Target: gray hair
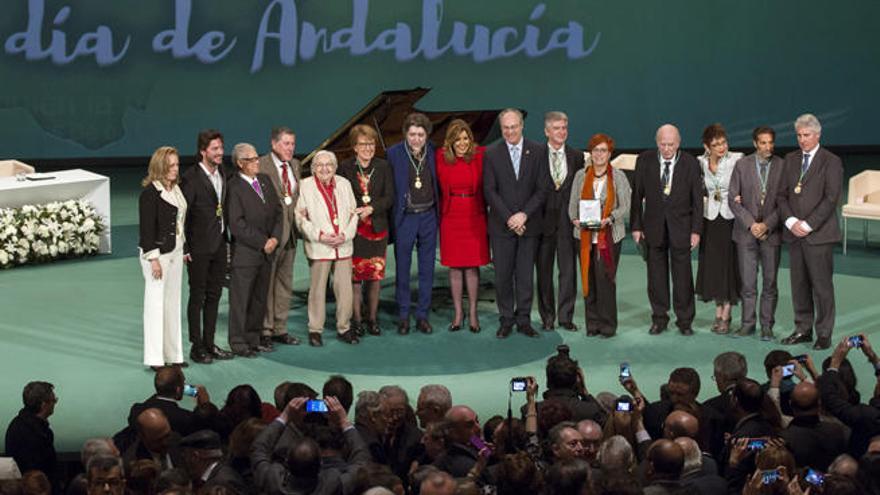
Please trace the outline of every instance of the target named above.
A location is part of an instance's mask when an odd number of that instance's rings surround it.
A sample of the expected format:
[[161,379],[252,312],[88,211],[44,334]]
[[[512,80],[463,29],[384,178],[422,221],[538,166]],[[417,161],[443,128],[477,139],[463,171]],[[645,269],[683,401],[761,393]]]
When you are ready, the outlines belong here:
[[684,454],[684,465],[682,471],[682,475],[693,472],[701,471],[702,467],[702,453],[696,441],[691,438],[685,437],[680,437],[675,439],[675,443],[681,448]]
[[386,400],[394,396],[402,396],[404,400],[408,405],[409,399],[406,391],[402,388],[396,385],[387,385],[380,388],[378,392],[381,399]]
[[242,142],[235,145],[232,151],[231,158],[233,163],[238,167],[238,161],[247,150],[253,150],[256,154],[256,149],[251,143]]
[[501,111],[498,116],[499,123],[506,114],[511,113],[515,114],[519,119],[519,121],[522,125],[524,122],[524,117],[521,111],[517,109],[513,108],[506,108]]
[[371,415],[380,411],[381,409],[381,402],[379,394],[374,391],[366,390],[358,393],[357,400],[355,406],[355,416],[356,422],[372,424]]
[[549,128],[552,123],[559,121],[564,121],[568,122],[569,118],[568,118],[567,114],[561,111],[547,111],[544,116],[544,124],[545,128]]
[[562,433],[565,429],[572,429],[577,431],[577,425],[572,421],[563,421],[558,423],[549,430],[547,439],[550,445],[555,445],[559,443],[561,439]]
[[311,161],[310,168],[314,174],[318,161],[324,158],[328,158],[333,167],[334,172],[338,166],[337,156],[332,151],[326,150],[319,150],[313,157]]
[[730,351],[718,355],[714,360],[714,373],[716,382],[720,381],[727,383],[746,377],[748,373],[747,363],[744,355],[738,352]]
[[615,435],[602,442],[599,448],[597,456],[599,464],[604,471],[618,469],[625,471],[634,465],[634,455],[632,447],[628,441],[622,435]]
[[118,456],[108,455],[98,455],[89,460],[86,466],[86,476],[87,480],[91,480],[92,474],[92,470],[97,470],[101,472],[107,472],[115,467],[119,468],[122,475],[124,476],[124,466],[122,458]]
[[794,127],[795,131],[801,128],[806,128],[812,130],[818,134],[821,134],[822,127],[817,117],[810,113],[806,113],[799,116],[794,123]]
[[115,447],[110,438],[92,438],[85,441],[81,449],[81,462],[83,466],[87,466],[90,460],[94,457],[99,455],[104,456],[115,456]]
[[448,410],[452,407],[452,399],[451,394],[448,388],[442,385],[436,384],[430,384],[422,387],[420,391],[419,398],[421,400],[427,405],[431,405],[436,406],[444,412]]

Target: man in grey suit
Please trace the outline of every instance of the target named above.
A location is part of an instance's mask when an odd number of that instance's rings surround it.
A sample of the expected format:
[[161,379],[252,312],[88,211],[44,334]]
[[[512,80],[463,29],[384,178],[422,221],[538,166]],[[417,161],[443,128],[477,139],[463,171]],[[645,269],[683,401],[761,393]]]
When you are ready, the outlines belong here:
[[777,275],[780,256],[780,221],[776,202],[776,198],[783,170],[783,159],[773,155],[775,140],[775,131],[769,127],[758,127],[753,132],[753,141],[756,151],[738,161],[734,167],[729,186],[729,205],[735,217],[733,240],[736,244],[741,284],[742,311],[740,328],[736,335],[745,336],[754,334],[756,329],[757,279],[759,265],[762,275],[762,285],[760,310],[761,340],[768,341],[774,339],[772,330],[775,320],[775,312],[778,300]]
[[271,268],[261,342],[263,346],[271,347],[272,341],[296,346],[301,342],[294,336],[289,334],[287,328],[288,313],[292,296],[292,286],[293,268],[296,250],[296,233],[294,211],[299,192],[299,183],[301,175],[300,162],[294,158],[295,142],[295,134],[289,127],[273,127],[270,138],[271,152],[261,157],[259,161],[259,172],[270,178],[282,210],[282,233]]
[[794,125],[800,150],[789,153],[785,158],[783,175],[778,197],[779,216],[784,224],[783,240],[789,247],[791,285],[795,324],[794,332],[781,342],[787,345],[811,341],[814,325],[818,337],[813,348],[819,350],[830,347],[835,317],[835,303],[833,281],[833,247],[842,238],[836,211],[840,200],[843,180],[843,167],[840,158],[819,145],[822,125],[813,114],[803,114],[796,120]]

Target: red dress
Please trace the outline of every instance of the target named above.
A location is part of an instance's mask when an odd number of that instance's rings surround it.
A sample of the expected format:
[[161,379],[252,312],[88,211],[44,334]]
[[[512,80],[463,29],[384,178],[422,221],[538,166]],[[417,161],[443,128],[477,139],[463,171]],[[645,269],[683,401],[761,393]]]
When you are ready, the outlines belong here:
[[457,157],[453,163],[447,162],[444,156],[444,148],[437,149],[436,156],[437,177],[440,193],[440,261],[443,266],[458,268],[483,266],[490,262],[488,241],[486,210],[482,186],[483,156],[485,148],[477,147],[474,155],[469,162]]

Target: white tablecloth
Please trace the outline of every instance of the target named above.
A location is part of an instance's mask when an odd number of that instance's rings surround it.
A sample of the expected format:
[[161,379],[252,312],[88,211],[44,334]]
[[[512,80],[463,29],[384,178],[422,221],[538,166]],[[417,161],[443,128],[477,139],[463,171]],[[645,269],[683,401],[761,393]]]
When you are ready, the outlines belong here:
[[19,181],[14,177],[0,177],[0,208],[16,208],[28,204],[34,205],[73,199],[85,199],[93,204],[97,212],[104,220],[105,229],[101,237],[99,253],[111,253],[110,179],[104,176],[80,169],[74,169],[41,174],[55,177],[47,180],[29,181]]

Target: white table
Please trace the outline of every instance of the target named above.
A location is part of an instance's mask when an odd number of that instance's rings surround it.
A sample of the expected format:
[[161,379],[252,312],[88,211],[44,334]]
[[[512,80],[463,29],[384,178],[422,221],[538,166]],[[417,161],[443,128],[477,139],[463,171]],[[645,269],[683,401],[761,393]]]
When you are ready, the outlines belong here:
[[85,199],[93,204],[97,212],[103,219],[105,228],[101,236],[99,253],[111,253],[110,178],[81,169],[73,169],[43,174],[55,177],[47,180],[29,181],[19,181],[14,177],[0,177],[0,208],[16,208],[29,204],[34,205],[73,199]]

